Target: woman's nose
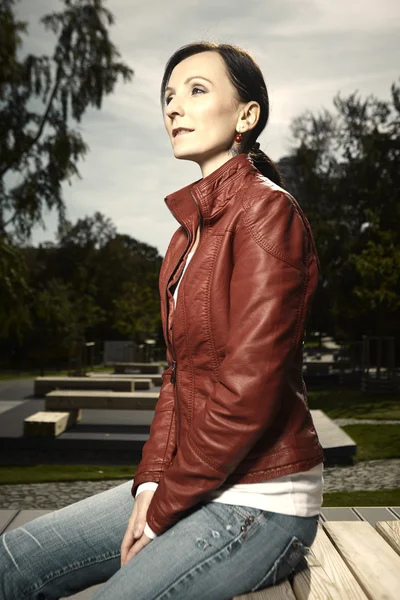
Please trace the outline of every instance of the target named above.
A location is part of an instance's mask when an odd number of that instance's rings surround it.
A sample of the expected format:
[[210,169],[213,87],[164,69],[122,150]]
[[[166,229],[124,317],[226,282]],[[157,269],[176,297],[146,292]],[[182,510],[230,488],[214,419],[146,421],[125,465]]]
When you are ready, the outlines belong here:
[[170,100],[166,108],[166,114],[170,117],[171,117],[175,114],[182,114],[184,109],[183,108],[182,102],[178,99],[179,100],[175,100],[175,96],[174,98]]

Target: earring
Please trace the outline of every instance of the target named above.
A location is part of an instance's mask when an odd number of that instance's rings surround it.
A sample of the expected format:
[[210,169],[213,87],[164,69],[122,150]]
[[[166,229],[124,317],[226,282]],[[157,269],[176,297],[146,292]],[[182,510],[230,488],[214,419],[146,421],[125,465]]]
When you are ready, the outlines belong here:
[[235,140],[237,143],[241,143],[242,139],[242,135],[240,133],[235,136]]

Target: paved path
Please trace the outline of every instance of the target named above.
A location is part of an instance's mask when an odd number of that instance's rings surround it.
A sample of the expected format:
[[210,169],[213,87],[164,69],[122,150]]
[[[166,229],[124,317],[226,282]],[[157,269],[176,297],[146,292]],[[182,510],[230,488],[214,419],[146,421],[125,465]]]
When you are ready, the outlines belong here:
[[[0,509],[57,509],[125,482],[128,480],[107,481],[92,482],[66,482],[0,486]],[[372,490],[378,490],[398,488],[400,480],[400,459],[392,459],[361,462],[352,466],[326,468],[324,472],[324,492],[341,491]]]
[[33,395],[34,389],[33,383],[35,379],[31,378],[19,378],[21,379],[4,380],[0,380],[0,401],[5,401],[22,400]]
[[394,420],[386,420],[368,419],[346,418],[339,418],[337,419],[333,419],[333,421],[336,425],[341,426],[357,424],[377,424],[375,425],[387,424],[400,425],[400,419]]

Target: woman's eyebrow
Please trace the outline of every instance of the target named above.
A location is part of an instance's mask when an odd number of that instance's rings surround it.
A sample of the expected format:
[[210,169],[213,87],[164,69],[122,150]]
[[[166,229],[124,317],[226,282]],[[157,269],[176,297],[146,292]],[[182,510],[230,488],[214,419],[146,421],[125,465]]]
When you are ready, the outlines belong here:
[[[188,77],[184,82],[184,84],[186,84],[191,80],[196,78],[203,79],[207,81],[212,84],[212,82],[208,79],[202,76],[190,76],[192,77]],[[169,91],[169,90],[173,91],[171,90],[175,89],[170,86],[169,86],[165,88],[165,92]]]

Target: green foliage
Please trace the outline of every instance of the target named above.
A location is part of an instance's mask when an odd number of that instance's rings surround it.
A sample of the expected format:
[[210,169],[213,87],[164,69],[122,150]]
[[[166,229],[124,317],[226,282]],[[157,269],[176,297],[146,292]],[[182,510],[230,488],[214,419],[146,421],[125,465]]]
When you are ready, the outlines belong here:
[[[359,254],[349,254],[349,264],[354,266],[359,278],[359,282],[354,288],[354,293],[360,300],[360,309],[364,313],[379,313],[383,314],[387,311],[398,311],[400,307],[400,297],[397,292],[400,288],[400,243],[396,243],[398,237],[394,231],[380,231],[377,224],[375,233],[376,239],[371,239],[367,241],[365,246]],[[375,318],[379,318],[379,314],[375,314]]]
[[79,131],[71,128],[71,122],[79,123],[88,107],[100,109],[104,96],[112,93],[119,79],[130,81],[134,72],[121,61],[119,53],[109,37],[109,29],[114,22],[113,15],[103,5],[102,0],[64,0],[64,10],[44,16],[41,20],[44,27],[55,34],[56,40],[52,56],[35,56],[31,54],[20,60],[18,53],[27,30],[26,24],[16,20],[13,11],[15,0],[3,0],[0,9],[1,68],[0,83],[0,233],[12,233],[27,240],[34,225],[42,223],[43,209],[56,209],[61,221],[65,218],[65,207],[62,195],[62,183],[80,175],[77,165],[88,149]]
[[[30,326],[32,334],[36,326],[29,322],[39,299],[29,297],[36,292],[36,281],[30,290],[25,258],[17,245],[28,241],[34,225],[43,224],[42,216],[45,209],[56,209],[60,224],[60,235],[69,236],[61,184],[79,175],[78,163],[89,150],[79,131],[72,128],[71,123],[79,124],[88,107],[101,108],[103,98],[114,91],[115,86],[120,79],[126,82],[131,80],[133,71],[120,60],[120,56],[109,36],[109,30],[114,22],[113,15],[103,5],[102,0],[64,0],[63,10],[46,15],[40,20],[45,28],[52,31],[56,37],[53,53],[49,56],[23,55],[23,44],[27,30],[27,24],[16,19],[14,12],[15,0],[3,0],[0,4],[0,284],[0,339],[9,336],[21,339]],[[71,327],[80,330],[92,326],[101,318],[101,310],[89,300],[93,291],[80,289],[79,300],[74,300],[75,307],[74,314],[80,323]],[[53,281],[48,290],[41,291],[39,295],[45,303],[60,296],[60,282]],[[57,332],[59,326],[56,318],[51,327],[48,319],[47,326]],[[82,269],[81,282],[87,277]],[[62,310],[67,311],[67,307],[61,304]],[[58,271],[52,277],[59,278]]]
[[147,282],[124,282],[122,289],[122,294],[114,300],[115,329],[123,335],[136,340],[144,339],[146,336],[146,332],[154,332],[157,328],[160,319],[159,314],[159,298],[154,292],[156,285],[150,286]]
[[26,280],[27,274],[27,266],[23,254],[19,248],[12,244],[6,235],[0,236],[0,338],[6,337],[12,329],[15,335],[20,338],[25,328],[29,325],[30,321],[29,313],[26,303],[30,293],[29,287]]
[[[158,280],[161,259],[157,250],[126,235],[119,235],[111,221],[98,212],[91,216],[80,219],[74,224],[66,220],[58,233],[58,242],[42,244],[37,248],[27,247],[22,250],[10,245],[7,249],[21,260],[25,268],[22,284],[27,280],[27,290],[24,295],[14,280],[8,294],[10,304],[19,302],[26,313],[27,318],[16,323],[10,322],[7,328],[3,325],[3,352],[24,364],[46,366],[67,364],[69,358],[75,357],[79,363],[82,357],[82,344],[88,341],[101,342],[106,339],[130,339],[141,344],[147,337],[157,335],[161,331]],[[20,340],[15,341],[15,328],[18,323],[20,330]],[[17,298],[11,295],[19,289],[20,294]],[[6,286],[8,280],[4,278],[0,285]],[[11,263],[7,258],[7,269]],[[1,271],[1,255],[0,251],[0,275]]]
[[377,335],[397,335],[400,331],[400,279],[399,275],[400,247],[400,119],[400,84],[393,83],[390,100],[383,101],[371,95],[362,100],[356,92],[343,99],[339,94],[334,99],[334,112],[324,110],[317,115],[307,112],[295,119],[292,125],[294,148],[291,156],[285,158],[282,164],[288,189],[298,198],[310,221],[316,240],[321,262],[320,284],[310,322],[310,329],[326,331],[342,339],[358,339],[362,334]]

